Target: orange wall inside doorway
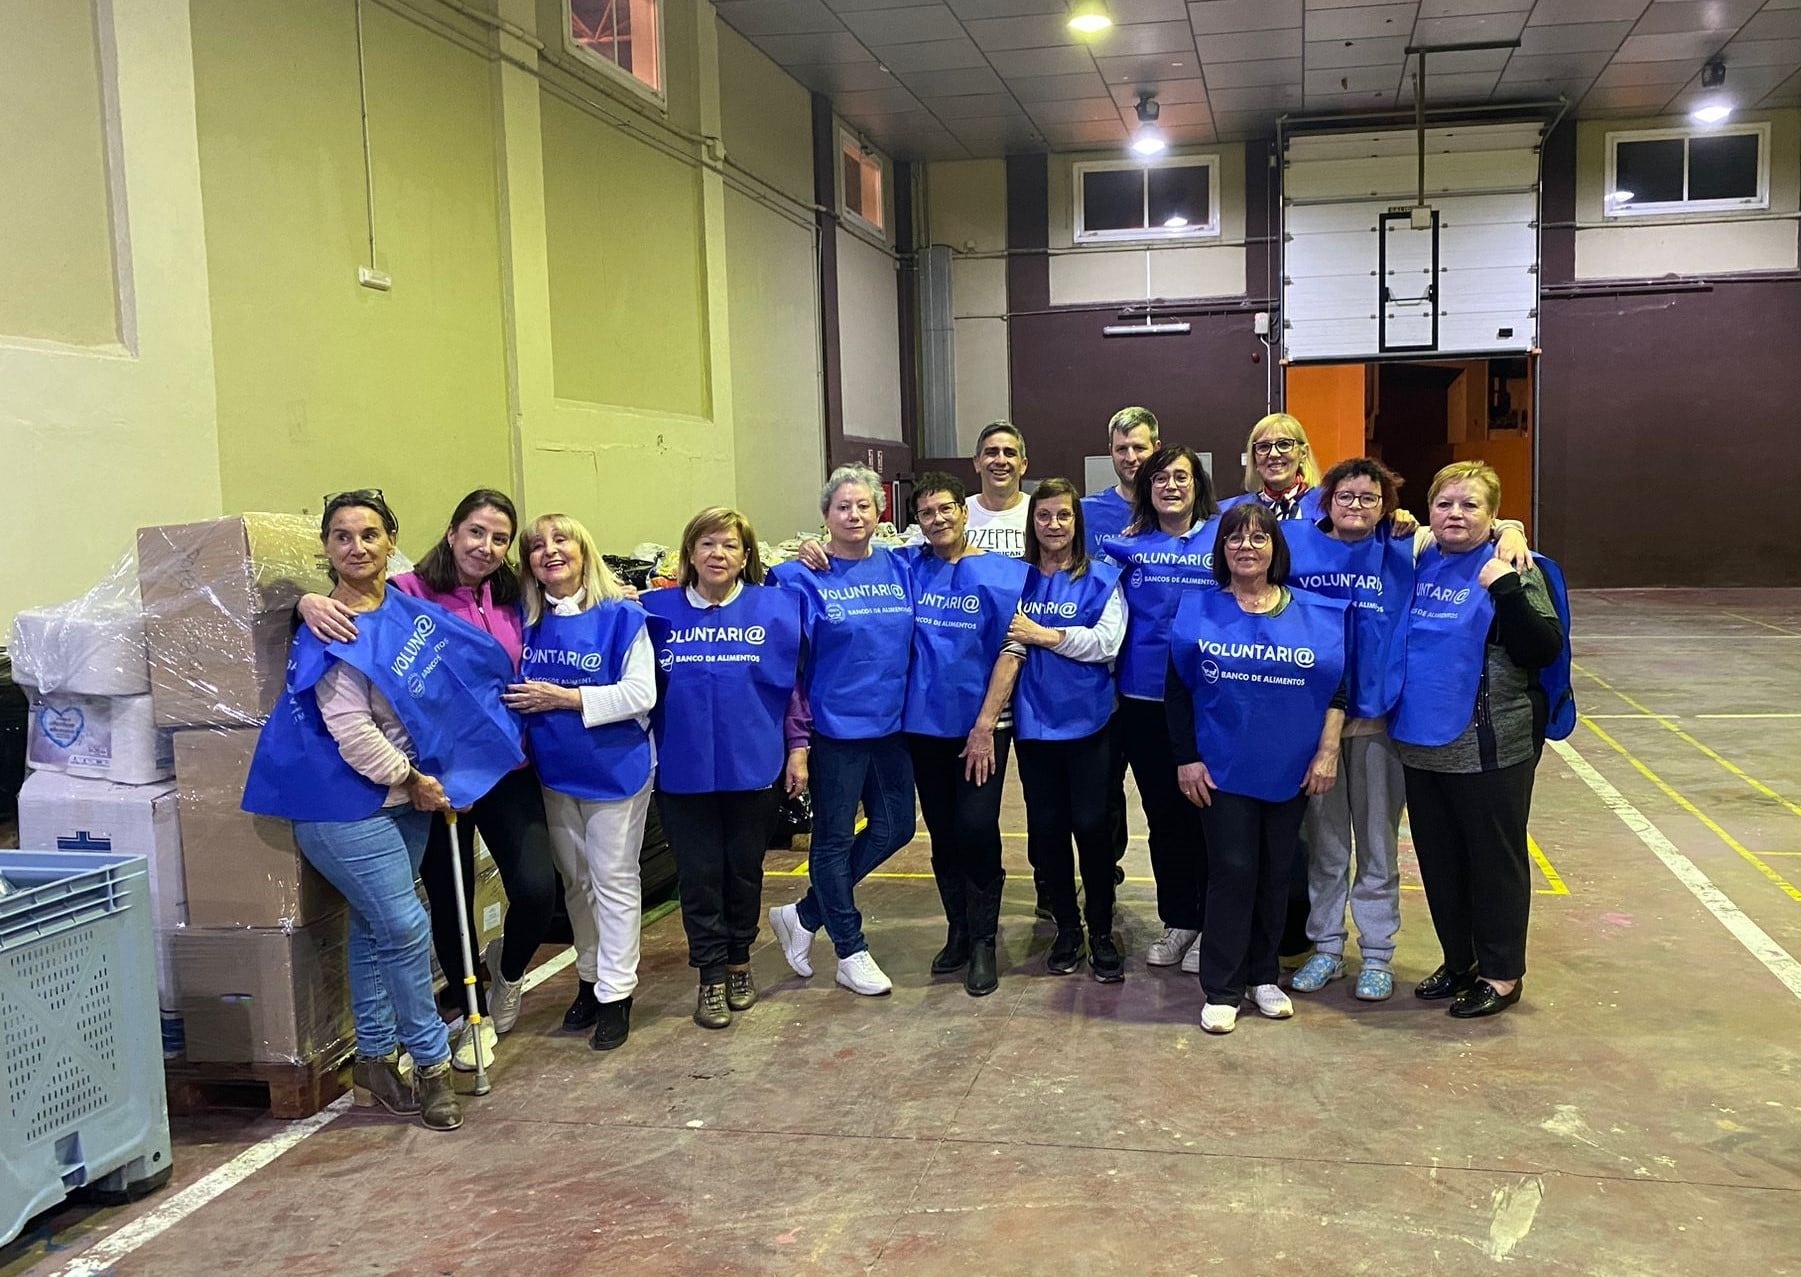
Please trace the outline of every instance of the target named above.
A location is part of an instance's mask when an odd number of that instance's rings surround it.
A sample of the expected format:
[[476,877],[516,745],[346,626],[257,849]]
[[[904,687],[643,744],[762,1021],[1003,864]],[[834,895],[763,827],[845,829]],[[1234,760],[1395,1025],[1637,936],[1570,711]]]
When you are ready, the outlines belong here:
[[1322,472],[1340,461],[1366,454],[1365,436],[1366,372],[1364,364],[1340,365],[1296,365],[1285,368],[1286,410],[1306,428],[1315,458]]

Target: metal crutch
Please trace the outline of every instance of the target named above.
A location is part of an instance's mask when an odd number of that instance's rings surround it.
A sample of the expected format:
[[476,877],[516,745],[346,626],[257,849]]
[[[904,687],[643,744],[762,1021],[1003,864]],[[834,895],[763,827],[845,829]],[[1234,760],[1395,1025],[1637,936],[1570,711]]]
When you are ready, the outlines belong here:
[[458,898],[458,923],[466,996],[466,1020],[473,1038],[475,1062],[473,1094],[480,1096],[488,1094],[492,1088],[487,1076],[480,1027],[483,1020],[478,1008],[477,985],[469,925],[469,901],[465,893],[456,810],[445,811],[445,817],[448,828],[454,888]]

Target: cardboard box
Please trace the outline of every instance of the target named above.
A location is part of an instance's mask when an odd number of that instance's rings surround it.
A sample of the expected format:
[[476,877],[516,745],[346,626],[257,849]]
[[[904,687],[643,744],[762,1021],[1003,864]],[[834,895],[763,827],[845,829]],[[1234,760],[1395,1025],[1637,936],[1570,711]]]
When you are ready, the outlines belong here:
[[149,859],[149,876],[159,1008],[172,1013],[180,1003],[171,956],[172,937],[187,922],[186,891],[174,784],[124,785],[48,772],[33,772],[19,792],[19,844],[22,849],[140,854]]
[[474,909],[478,935],[475,955],[478,960],[488,944],[502,935],[507,905],[507,899],[498,868],[490,864],[486,870],[479,872],[475,888]]
[[157,721],[166,726],[259,724],[266,716],[282,687],[294,605],[304,592],[329,592],[330,586],[316,524],[293,515],[247,514],[211,522],[140,528],[138,535],[139,580]]
[[197,927],[296,927],[311,923],[342,907],[342,896],[302,857],[288,820],[245,813],[241,808],[244,783],[260,732],[256,729],[204,728],[175,732],[176,784],[179,795],[179,819],[190,925]]
[[174,774],[171,733],[154,725],[152,699],[147,695],[116,697],[48,692],[31,694],[28,727],[28,760],[32,768],[136,786],[162,781]]
[[341,911],[297,929],[185,929],[176,935],[174,953],[180,985],[187,1058],[194,1062],[250,1063],[255,1062],[295,1063],[343,1054],[354,1038],[347,979],[347,911]]

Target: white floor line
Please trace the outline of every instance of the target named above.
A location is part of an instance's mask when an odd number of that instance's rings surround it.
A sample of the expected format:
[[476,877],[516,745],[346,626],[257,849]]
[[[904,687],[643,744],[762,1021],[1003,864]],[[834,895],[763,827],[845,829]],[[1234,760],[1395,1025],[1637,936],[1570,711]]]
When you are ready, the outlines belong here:
[[[68,1264],[48,1277],[98,1277],[111,1271],[118,1262],[348,1112],[353,1098],[347,1093],[313,1116],[294,1122],[242,1152],[164,1202],[94,1243]],[[527,992],[573,964],[575,953],[568,947],[526,974],[521,983]]]
[[1768,713],[1739,713],[1699,714],[1691,716],[1698,719],[1737,720],[1787,719],[1801,719],[1801,713],[1789,712],[1772,712]]
[[1795,996],[1801,1000],[1801,964],[1745,914],[1685,854],[1566,741],[1552,741],[1551,747],[1617,817],[1643,842],[1714,917]]

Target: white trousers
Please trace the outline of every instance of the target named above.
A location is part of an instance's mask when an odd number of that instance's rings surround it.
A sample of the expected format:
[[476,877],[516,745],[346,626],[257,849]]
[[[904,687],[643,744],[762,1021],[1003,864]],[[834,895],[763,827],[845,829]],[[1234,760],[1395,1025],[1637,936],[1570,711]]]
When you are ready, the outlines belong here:
[[641,847],[652,782],[630,799],[588,802],[545,788],[544,797],[553,857],[564,883],[566,905],[572,928],[579,977],[594,984],[597,1000],[610,1003],[631,996],[637,985],[642,907]]

